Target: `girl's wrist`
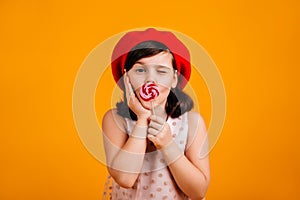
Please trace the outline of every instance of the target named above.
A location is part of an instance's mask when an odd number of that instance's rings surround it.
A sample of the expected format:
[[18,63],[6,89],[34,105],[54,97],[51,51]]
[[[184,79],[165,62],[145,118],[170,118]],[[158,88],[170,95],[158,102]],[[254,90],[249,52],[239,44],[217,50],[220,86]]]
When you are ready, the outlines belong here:
[[184,155],[184,152],[182,151],[174,140],[173,139],[170,143],[160,149],[160,150],[163,154],[166,162],[168,166],[174,162]]
[[147,138],[147,131],[148,127],[143,125],[137,124],[136,124],[133,130],[130,135],[130,137],[137,139],[141,139],[143,140]]
[[144,116],[138,116],[137,119],[138,117],[136,124],[140,126],[148,126],[148,117]]

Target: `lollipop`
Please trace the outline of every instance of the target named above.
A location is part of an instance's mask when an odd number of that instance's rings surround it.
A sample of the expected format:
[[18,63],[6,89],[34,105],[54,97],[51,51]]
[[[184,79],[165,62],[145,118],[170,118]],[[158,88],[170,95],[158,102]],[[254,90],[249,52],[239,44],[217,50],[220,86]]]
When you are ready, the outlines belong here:
[[159,94],[159,90],[158,86],[154,83],[150,82],[145,83],[141,88],[140,91],[140,97],[145,101],[150,101],[156,98]]

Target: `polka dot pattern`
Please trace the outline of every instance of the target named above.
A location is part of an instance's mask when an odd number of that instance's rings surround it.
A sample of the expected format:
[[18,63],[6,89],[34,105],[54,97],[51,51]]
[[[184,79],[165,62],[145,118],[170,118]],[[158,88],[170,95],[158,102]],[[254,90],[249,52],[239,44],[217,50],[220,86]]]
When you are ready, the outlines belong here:
[[[124,188],[120,187],[117,183],[113,181],[112,187],[111,200],[117,200],[119,199],[124,200],[146,200],[150,199],[161,200],[188,200],[189,198],[179,189],[175,183],[170,171],[166,165],[164,158],[161,152],[156,150],[151,143],[148,143],[147,148],[147,152],[145,155],[144,162],[142,168],[142,173],[139,175],[137,180],[132,188]],[[174,140],[182,151],[185,151],[186,145],[187,135],[188,129],[187,112],[185,114],[175,119],[169,118],[167,121],[170,127],[172,134]],[[127,130],[130,134],[135,124],[133,120],[126,119]]]

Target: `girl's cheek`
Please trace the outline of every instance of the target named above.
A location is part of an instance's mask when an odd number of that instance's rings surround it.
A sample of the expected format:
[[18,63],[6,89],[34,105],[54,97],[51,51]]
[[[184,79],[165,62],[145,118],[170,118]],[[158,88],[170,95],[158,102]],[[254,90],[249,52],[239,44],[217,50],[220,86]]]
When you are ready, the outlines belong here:
[[166,88],[170,88],[172,86],[173,78],[171,76],[167,76],[165,77],[161,77],[157,79],[157,84],[162,87]]
[[172,85],[172,81],[170,80],[159,80],[157,84],[158,84],[161,90],[169,90],[170,89]]
[[134,90],[138,90],[144,83],[145,82],[144,79],[140,78],[134,78],[134,77],[130,79],[131,84]]
[[[131,75],[130,77],[129,75],[130,81],[130,82],[132,86],[135,91],[140,90],[138,89],[142,87],[143,83],[144,85],[148,80],[143,76],[135,76]],[[167,88],[169,89],[171,87],[173,79],[171,78],[173,77],[155,77],[151,78],[159,87],[163,88]]]

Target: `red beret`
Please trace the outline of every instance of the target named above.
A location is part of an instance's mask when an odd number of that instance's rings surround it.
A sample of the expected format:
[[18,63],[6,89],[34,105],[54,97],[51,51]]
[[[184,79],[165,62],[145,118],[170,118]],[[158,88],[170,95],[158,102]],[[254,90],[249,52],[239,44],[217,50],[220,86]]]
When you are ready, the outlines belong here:
[[123,82],[118,80],[123,76],[124,72],[124,67],[126,59],[128,54],[132,49],[134,47],[140,43],[151,40],[159,42],[165,44],[172,53],[174,57],[177,67],[178,74],[181,74],[184,78],[180,78],[178,84],[180,88],[184,88],[184,87],[189,79],[191,71],[190,56],[189,52],[187,48],[173,33],[166,31],[159,31],[153,28],[150,28],[144,31],[134,31],[126,33],[118,42],[115,47],[112,54],[112,62],[111,64],[112,68],[112,72],[115,80],[123,91],[124,87]]

